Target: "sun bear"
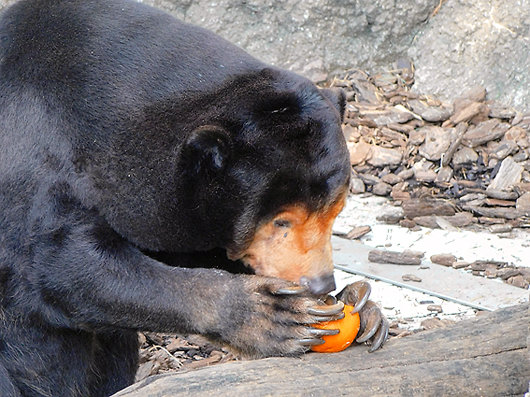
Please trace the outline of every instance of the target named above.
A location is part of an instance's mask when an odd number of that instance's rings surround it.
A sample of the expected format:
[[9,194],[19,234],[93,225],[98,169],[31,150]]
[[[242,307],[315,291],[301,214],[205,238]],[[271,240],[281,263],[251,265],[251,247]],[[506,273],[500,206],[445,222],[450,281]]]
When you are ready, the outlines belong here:
[[256,357],[297,355],[319,342],[323,334],[307,324],[337,317],[342,305],[322,306],[318,298],[334,289],[330,239],[332,222],[344,205],[351,171],[341,127],[345,96],[340,92],[316,87],[308,80],[288,71],[266,65],[211,32],[180,21],[154,8],[129,0],[22,0],[2,13],[0,25],[0,396],[107,396],[133,382],[138,360],[137,330],[201,334],[246,355]]

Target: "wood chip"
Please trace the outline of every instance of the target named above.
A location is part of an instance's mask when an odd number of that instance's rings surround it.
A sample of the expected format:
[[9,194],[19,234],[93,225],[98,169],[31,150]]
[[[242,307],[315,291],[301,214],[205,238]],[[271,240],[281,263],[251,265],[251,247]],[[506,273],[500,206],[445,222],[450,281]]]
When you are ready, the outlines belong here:
[[385,196],[389,194],[392,190],[392,186],[388,184],[383,182],[380,182],[373,186],[372,191],[373,194],[381,196]]
[[418,153],[423,157],[434,162],[440,160],[442,156],[449,148],[455,139],[453,135],[453,130],[434,126],[423,128],[426,129],[425,141],[420,147]]
[[497,190],[493,188],[492,189],[490,185],[490,189],[486,189],[485,194],[489,197],[494,199],[503,200],[516,200],[519,196],[516,192],[510,191]]
[[366,190],[364,182],[359,178],[352,178],[350,184],[350,192],[354,194],[364,193]]
[[454,154],[457,150],[460,145],[464,135],[468,128],[467,123],[461,122],[456,126],[454,134],[454,139],[443,156],[442,161],[442,166],[444,167],[450,164],[451,161]]
[[489,198],[485,200],[485,204],[491,206],[511,207],[515,207],[516,202],[515,201],[503,200],[493,198]]
[[528,216],[530,215],[530,192],[526,192],[517,199],[516,204],[516,208],[520,213],[525,215]]
[[411,274],[406,274],[402,276],[402,280],[405,281],[421,282],[422,281],[421,278],[415,275]]
[[489,156],[490,159],[502,160],[508,156],[512,155],[518,152],[519,148],[516,143],[508,140],[503,141],[494,143],[488,146]]
[[376,220],[382,222],[389,224],[396,224],[400,222],[403,218],[403,214],[401,213],[386,213],[376,217]]
[[387,251],[375,249],[370,251],[368,256],[368,260],[375,263],[388,263],[404,265],[417,265],[421,264],[421,258],[416,255],[409,252],[401,252]]
[[507,221],[503,218],[496,218],[482,217],[478,217],[478,222],[482,224],[489,225],[498,224],[502,224],[506,222]]
[[503,218],[507,219],[514,220],[523,215],[524,215],[514,208],[492,207],[463,206],[464,209],[472,211],[485,217],[494,218]]
[[410,100],[409,104],[414,112],[419,115],[423,119],[432,122],[442,122],[446,120],[451,116],[452,110],[449,106],[429,106],[426,102],[419,100]]
[[372,155],[367,161],[370,165],[377,167],[383,167],[389,165],[399,165],[401,162],[403,154],[401,150],[395,149],[390,149],[377,146],[373,146],[371,151]]
[[484,104],[477,102],[472,102],[456,110],[454,114],[450,118],[450,120],[454,126],[462,122],[466,122],[470,120],[475,116],[483,111],[484,111],[488,108]]
[[492,225],[488,228],[491,233],[507,233],[511,232],[513,228],[512,225],[508,224],[495,224],[493,225]]
[[453,165],[457,167],[467,164],[473,164],[477,161],[479,156],[477,152],[471,148],[463,147],[457,151],[452,158]]
[[520,271],[518,269],[514,268],[501,268],[496,271],[497,277],[499,277],[504,280],[507,280],[508,278],[513,277],[520,275]]
[[371,227],[369,226],[360,226],[351,230],[346,234],[346,238],[351,239],[349,240],[357,239],[365,235],[371,231]]
[[452,268],[456,269],[460,269],[467,268],[471,265],[470,264],[469,262],[461,261],[457,261],[452,264]]
[[442,313],[443,311],[442,307],[443,306],[439,305],[432,304],[427,306],[427,310],[433,312]]
[[496,139],[501,138],[510,127],[509,124],[500,122],[498,119],[492,119],[481,123],[476,126],[469,127],[463,137],[462,142],[465,145],[472,148],[486,143]]
[[421,321],[420,325],[426,330],[434,329],[439,328],[444,328],[450,325],[454,324],[454,321],[448,320],[447,319],[441,320],[440,318],[436,317],[432,317]]
[[430,199],[411,199],[403,202],[403,208],[405,216],[410,219],[413,219],[420,216],[436,215],[445,216],[451,216],[455,214],[455,209],[453,205],[449,202],[444,200]]
[[393,199],[397,201],[403,201],[410,200],[410,193],[405,191],[396,190],[392,190],[392,191],[390,194]]
[[401,219],[403,220],[399,221],[399,225],[402,227],[408,228],[412,228],[416,226],[416,222],[412,221],[414,220],[406,219]]
[[183,370],[190,370],[202,368],[206,367],[219,362],[222,358],[222,355],[213,355],[205,359],[194,361],[187,363],[185,363],[182,367]]
[[525,289],[529,289],[529,282],[521,275],[517,275],[506,280],[507,283],[513,285],[513,286]]
[[458,259],[452,254],[447,254],[449,253],[445,254],[436,254],[431,256],[430,258],[431,262],[437,264],[449,267]]
[[371,150],[372,146],[364,141],[365,140],[361,139],[356,143],[348,143],[348,147],[350,154],[350,163],[353,165],[361,164],[371,157]]
[[470,264],[470,268],[473,270],[482,271],[484,271],[488,269],[496,269],[505,267],[508,264],[505,262],[489,260],[477,260]]

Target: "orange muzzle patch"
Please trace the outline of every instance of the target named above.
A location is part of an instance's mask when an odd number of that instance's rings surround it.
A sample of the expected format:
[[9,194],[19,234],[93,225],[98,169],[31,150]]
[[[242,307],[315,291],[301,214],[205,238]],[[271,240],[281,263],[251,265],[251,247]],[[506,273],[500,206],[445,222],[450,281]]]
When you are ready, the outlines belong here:
[[249,247],[240,254],[239,258],[259,275],[275,277],[299,283],[301,277],[316,278],[331,274],[333,270],[331,239],[333,222],[345,205],[345,195],[341,195],[340,199],[332,205],[324,208],[322,211],[310,213],[304,206],[293,205],[286,208],[271,220],[258,228]]

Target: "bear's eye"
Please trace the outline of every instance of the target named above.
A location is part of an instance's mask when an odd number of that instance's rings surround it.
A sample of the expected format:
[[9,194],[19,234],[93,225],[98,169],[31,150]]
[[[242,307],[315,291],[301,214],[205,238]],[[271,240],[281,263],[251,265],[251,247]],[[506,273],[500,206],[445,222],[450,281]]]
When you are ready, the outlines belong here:
[[300,112],[300,108],[299,106],[297,97],[294,95],[285,95],[281,94],[267,99],[262,99],[263,101],[259,106],[264,114],[269,115],[288,115],[286,116],[294,115]]
[[280,228],[290,228],[291,226],[291,222],[287,220],[281,219],[279,219],[274,221],[274,226]]

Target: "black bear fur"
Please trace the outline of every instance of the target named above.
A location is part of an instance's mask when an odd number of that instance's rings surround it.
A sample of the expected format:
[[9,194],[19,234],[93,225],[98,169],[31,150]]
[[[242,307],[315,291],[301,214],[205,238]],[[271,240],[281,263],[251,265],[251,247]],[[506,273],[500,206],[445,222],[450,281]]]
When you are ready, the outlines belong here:
[[23,0],[6,10],[0,18],[0,396],[107,396],[133,382],[138,360],[138,330],[201,334],[251,356],[291,355],[305,351],[295,340],[309,337],[302,324],[313,321],[307,310],[317,299],[309,295],[278,295],[273,292],[293,283],[273,278],[238,274],[242,264],[226,259],[226,252],[239,252],[249,244],[258,225],[274,216],[286,205],[301,203],[314,212],[333,202],[348,183],[350,170],[347,151],[340,127],[345,102],[342,93],[317,89],[310,81],[290,72],[266,65],[211,32],[182,22],[156,9],[128,0]]

